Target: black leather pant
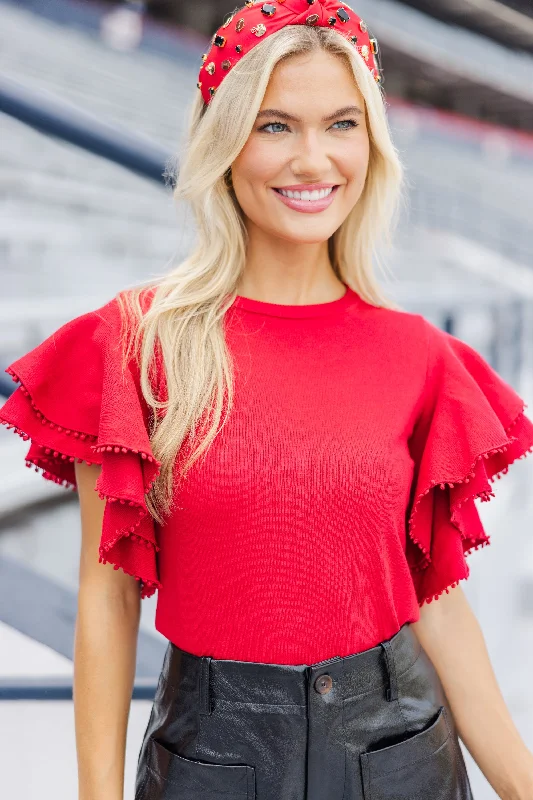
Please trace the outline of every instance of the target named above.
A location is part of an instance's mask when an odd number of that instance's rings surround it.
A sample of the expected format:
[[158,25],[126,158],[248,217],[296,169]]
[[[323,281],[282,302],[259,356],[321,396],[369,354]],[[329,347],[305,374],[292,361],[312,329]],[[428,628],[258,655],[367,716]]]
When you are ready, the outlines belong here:
[[169,642],[138,761],[135,800],[472,800],[471,789],[452,714],[439,677],[408,622],[394,636],[369,650],[308,665],[284,665],[216,659],[192,655]]

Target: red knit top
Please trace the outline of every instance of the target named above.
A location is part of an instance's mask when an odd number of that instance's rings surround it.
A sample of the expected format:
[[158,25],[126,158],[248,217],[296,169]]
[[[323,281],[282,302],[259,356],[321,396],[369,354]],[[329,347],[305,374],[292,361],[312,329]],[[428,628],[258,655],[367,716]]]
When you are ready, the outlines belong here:
[[31,443],[26,458],[44,477],[75,488],[75,459],[102,464],[97,490],[106,501],[99,557],[139,578],[142,597],[157,594],[156,629],[184,650],[216,658],[291,664],[308,664],[361,651],[395,634],[404,622],[419,619],[419,607],[469,575],[466,553],[488,543],[474,500],[490,500],[494,477],[533,448],[533,424],[523,412],[526,404],[471,346],[439,329],[419,314],[374,307],[349,288],[340,300],[312,305],[282,305],[238,297],[224,317],[225,333],[234,365],[235,401],[231,414],[209,450],[176,488],[174,512],[161,527],[147,512],[145,493],[159,471],[148,437],[149,411],[140,391],[138,368],[133,362],[123,374],[118,344],[120,320],[117,299],[66,323],[37,347],[13,363],[7,370],[21,384],[0,410],[0,419]]

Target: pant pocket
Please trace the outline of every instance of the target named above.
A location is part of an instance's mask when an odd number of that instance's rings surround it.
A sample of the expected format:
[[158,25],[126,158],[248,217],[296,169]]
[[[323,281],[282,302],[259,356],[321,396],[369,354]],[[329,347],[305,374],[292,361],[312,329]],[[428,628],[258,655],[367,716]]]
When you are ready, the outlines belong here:
[[216,764],[187,758],[175,753],[156,740],[151,738],[147,765],[151,776],[146,800],[198,800],[204,797],[214,800],[256,800],[255,780],[255,769],[252,765],[238,764],[234,765]]
[[360,762],[365,800],[410,800],[430,798],[434,800],[461,800],[471,797],[470,793],[465,793],[464,780],[456,755],[453,738],[446,717],[447,709],[441,705],[434,719],[424,729],[402,741],[383,748],[360,753]]

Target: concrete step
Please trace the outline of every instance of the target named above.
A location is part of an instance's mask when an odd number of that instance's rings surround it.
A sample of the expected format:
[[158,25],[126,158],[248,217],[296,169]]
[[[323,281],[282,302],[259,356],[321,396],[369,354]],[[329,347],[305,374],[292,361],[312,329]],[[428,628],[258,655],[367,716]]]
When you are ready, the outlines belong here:
[[[0,169],[14,170],[20,174],[20,181],[24,176],[37,172],[48,173],[55,176],[81,180],[85,183],[100,185],[105,188],[122,190],[126,189],[141,196],[148,196],[164,191],[165,187],[149,181],[124,168],[68,143],[46,136],[14,119],[4,116],[0,116],[0,135],[3,145],[0,154]],[[173,151],[169,148],[165,148],[169,158],[173,158]]]
[[11,214],[8,206],[0,218],[0,243],[5,242],[6,246],[15,239],[17,253],[22,254],[25,249],[38,248],[42,254],[50,250],[95,252],[100,256],[117,256],[123,258],[129,255],[135,258],[140,254],[151,255],[155,263],[167,258],[172,254],[176,244],[176,230],[168,225],[142,224],[135,220],[115,219],[107,219],[103,216],[98,221],[92,220],[85,226],[74,223],[75,215],[58,215],[54,219],[36,209],[36,216],[28,221],[18,213],[16,207]]
[[[200,65],[192,62],[190,67],[147,53],[122,53],[111,50],[98,39],[37,17],[25,10],[3,5],[0,8],[0,71],[5,75],[52,92],[108,120],[138,129],[162,142],[175,143],[182,126],[183,110],[196,90],[196,75]],[[78,56],[73,64],[72,52]],[[21,29],[26,35],[20,37]]]
[[59,214],[64,214],[67,208],[74,217],[81,214],[109,220],[111,213],[115,219],[129,220],[142,227],[175,225],[176,205],[169,190],[145,184],[145,191],[142,195],[132,192],[131,188],[96,185],[77,179],[75,175],[69,177],[29,170],[22,176],[19,169],[6,168],[0,164],[1,183],[0,188],[0,203],[4,213],[20,213],[31,220],[38,211],[50,219]]

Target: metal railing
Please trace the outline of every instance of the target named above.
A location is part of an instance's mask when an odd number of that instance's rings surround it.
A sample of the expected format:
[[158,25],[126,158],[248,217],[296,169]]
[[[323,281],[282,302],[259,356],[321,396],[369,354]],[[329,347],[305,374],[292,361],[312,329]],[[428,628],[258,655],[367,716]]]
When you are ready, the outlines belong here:
[[[23,679],[14,678],[10,679],[6,678],[0,679],[0,701],[32,700],[45,701],[73,701],[73,684],[71,680],[59,677],[45,678],[40,677],[33,680],[27,678]],[[153,701],[157,685],[157,679],[147,678],[135,678],[131,699]]]
[[125,168],[144,178],[166,185],[168,181],[167,169],[171,159],[171,153],[160,145],[141,135],[102,121],[96,117],[42,90],[37,92],[16,81],[0,75],[0,111],[30,126],[43,134],[57,138]]

